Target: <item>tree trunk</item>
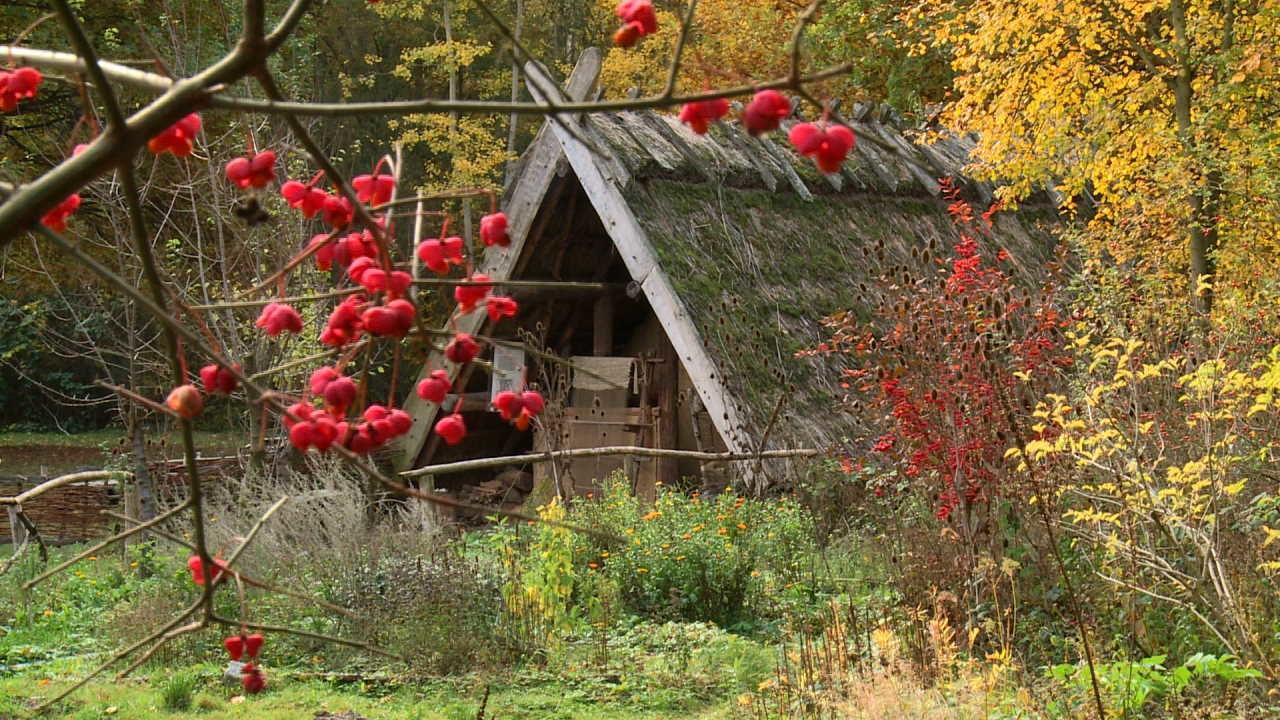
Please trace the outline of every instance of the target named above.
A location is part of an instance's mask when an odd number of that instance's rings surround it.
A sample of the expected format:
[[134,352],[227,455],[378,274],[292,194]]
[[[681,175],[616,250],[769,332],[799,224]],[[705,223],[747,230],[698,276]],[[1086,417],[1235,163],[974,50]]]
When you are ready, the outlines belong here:
[[1217,217],[1221,204],[1221,174],[1216,171],[1205,171],[1196,158],[1197,150],[1192,125],[1194,71],[1192,67],[1186,29],[1185,0],[1173,0],[1170,7],[1170,17],[1179,51],[1178,73],[1171,82],[1175,100],[1174,113],[1178,134],[1192,171],[1197,173],[1199,189],[1189,200],[1190,212],[1187,228],[1189,255],[1189,281],[1192,304],[1206,322],[1212,310],[1214,295],[1212,287],[1201,292],[1201,282],[1212,282],[1215,270],[1214,255],[1218,242]]

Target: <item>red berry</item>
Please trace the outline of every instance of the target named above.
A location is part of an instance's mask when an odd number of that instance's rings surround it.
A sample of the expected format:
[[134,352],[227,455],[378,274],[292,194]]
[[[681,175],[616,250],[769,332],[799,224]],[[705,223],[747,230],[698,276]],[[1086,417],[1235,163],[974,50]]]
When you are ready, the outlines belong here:
[[329,384],[342,375],[335,368],[326,366],[319,368],[312,373],[309,379],[309,387],[311,392],[316,395],[322,395]]
[[[198,555],[193,555],[188,558],[187,565],[192,575],[192,579],[193,583],[199,586],[203,586],[206,581],[205,568]],[[211,579],[215,581],[226,567],[225,561],[218,558],[213,558],[213,566],[211,574]]]
[[269,336],[274,337],[286,330],[293,333],[299,333],[302,329],[302,321],[300,315],[290,305],[279,303],[269,303],[263,310],[255,324],[256,326],[264,329]]
[[365,311],[361,319],[364,329],[375,336],[404,337],[410,330],[417,311],[413,305],[406,300],[398,299],[390,302],[383,306],[374,306]]
[[525,391],[522,395],[522,400],[526,409],[530,414],[535,415],[540,414],[545,405],[543,397],[538,393],[534,391]]
[[523,402],[519,394],[511,391],[501,391],[494,398],[493,402],[503,420],[510,421],[523,410]]
[[31,67],[20,67],[11,72],[0,71],[0,110],[7,112],[13,112],[17,107],[18,102],[23,99],[30,99],[36,97],[38,87],[44,79],[39,71]]
[[490,279],[486,274],[475,274],[467,279],[471,282],[484,284],[470,285],[459,285],[455,287],[454,294],[462,313],[466,314],[475,310],[477,304],[491,292],[493,288],[492,284],[487,284]]
[[194,139],[201,126],[201,119],[198,113],[191,113],[148,141],[148,147],[150,151],[158,155],[168,152],[180,157],[190,155],[193,150]]
[[287,408],[286,413],[282,416],[282,420],[286,427],[291,428],[299,422],[310,420],[312,416],[314,409],[310,404],[300,402],[292,405]]
[[321,271],[326,271],[330,270],[335,253],[335,242],[329,239],[328,233],[320,233],[312,237],[308,245],[308,249],[318,247],[313,254],[315,258],[317,269]]
[[744,126],[750,134],[755,135],[774,130],[778,128],[782,119],[786,118],[791,112],[792,108],[789,100],[775,90],[769,89],[758,92],[744,110],[743,121]]
[[637,31],[640,36],[651,34],[657,31],[658,25],[655,11],[651,0],[624,0],[617,5],[615,12],[622,22],[629,25],[634,23],[639,26]]
[[378,205],[389,201],[394,190],[396,180],[390,175],[381,174],[377,175],[360,175],[352,179],[351,184],[357,195],[357,199],[362,203]]
[[219,393],[224,394],[229,394],[235,390],[238,384],[235,375],[228,369],[215,364],[211,364],[201,368],[199,374],[206,393],[211,394]]
[[436,423],[435,428],[435,432],[444,440],[447,445],[457,445],[465,438],[467,431],[464,420],[459,413],[454,413],[446,416]]
[[418,257],[428,269],[440,275],[448,274],[451,265],[461,265],[465,262],[461,253],[463,242],[461,237],[449,237],[442,240],[429,239],[420,243],[417,249]]
[[729,104],[727,99],[721,98],[720,99],[700,101],[688,103],[683,106],[679,117],[681,121],[689,125],[694,132],[701,135],[707,132],[709,124],[721,118],[729,112]]
[[241,681],[246,693],[249,694],[255,694],[263,691],[266,686],[266,682],[261,670],[251,663],[247,663],[241,670],[242,674]]
[[513,299],[508,297],[492,296],[486,302],[486,311],[491,321],[498,322],[501,317],[515,317],[518,310],[518,303]]
[[354,211],[350,201],[345,197],[326,194],[323,203],[323,221],[335,229],[344,228],[351,223]]
[[201,413],[203,408],[203,398],[200,392],[194,385],[185,384],[174,388],[166,398],[166,405],[180,417],[184,419],[193,419]]
[[613,37],[613,42],[615,46],[623,48],[629,48],[635,45],[642,34],[643,26],[637,22],[633,22],[623,26],[616,31]]
[[324,389],[323,396],[326,407],[332,413],[340,417],[345,414],[346,410],[355,400],[357,393],[357,387],[351,378],[344,376],[339,376],[327,384]]
[[331,196],[327,193],[317,188],[310,187],[296,180],[290,180],[281,185],[281,195],[292,208],[300,209],[305,217],[310,219],[325,209],[326,200]]
[[390,273],[387,279],[386,295],[390,298],[395,298],[406,294],[412,282],[412,276],[408,273],[403,271],[395,270]]
[[487,246],[494,246],[507,247],[511,244],[508,234],[508,219],[505,213],[499,212],[483,216],[480,223],[480,234],[482,242]]
[[244,649],[244,639],[238,635],[236,636],[230,636],[224,639],[224,645],[230,656],[233,661],[239,661],[243,655]]
[[73,193],[45,214],[41,219],[41,223],[55,232],[66,232],[66,219],[77,210],[81,203],[81,198],[78,194]]
[[433,370],[431,375],[420,382],[417,387],[417,394],[423,399],[438,405],[443,404],[451,387],[451,382],[447,373],[441,369]]
[[245,651],[250,659],[256,659],[263,644],[264,640],[263,635],[255,633],[248,635],[245,639]]
[[821,170],[826,173],[838,172],[848,153],[855,144],[855,137],[852,131],[845,126],[807,123],[798,123],[790,131],[789,140],[799,153],[813,158]]
[[445,347],[445,354],[446,358],[458,365],[466,364],[476,357],[480,347],[468,333],[458,333],[452,341]]
[[412,426],[413,418],[408,413],[398,407],[391,410],[387,419],[391,424],[393,435],[398,436],[407,433]]
[[320,338],[322,343],[334,347],[341,347],[355,340],[360,336],[362,328],[361,319],[364,303],[363,297],[359,295],[354,295],[349,297],[337,306],[330,316]]
[[225,175],[232,182],[241,188],[253,187],[260,188],[264,187],[275,179],[274,165],[276,157],[273,151],[264,151],[253,156],[236,158],[228,162],[225,168]]

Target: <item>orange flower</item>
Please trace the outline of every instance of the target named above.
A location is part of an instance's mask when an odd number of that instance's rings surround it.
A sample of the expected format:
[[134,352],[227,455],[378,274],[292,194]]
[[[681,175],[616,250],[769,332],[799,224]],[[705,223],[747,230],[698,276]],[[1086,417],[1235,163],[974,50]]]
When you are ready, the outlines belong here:
[[727,528],[722,527],[716,532],[721,535],[727,535],[729,531],[728,530]]

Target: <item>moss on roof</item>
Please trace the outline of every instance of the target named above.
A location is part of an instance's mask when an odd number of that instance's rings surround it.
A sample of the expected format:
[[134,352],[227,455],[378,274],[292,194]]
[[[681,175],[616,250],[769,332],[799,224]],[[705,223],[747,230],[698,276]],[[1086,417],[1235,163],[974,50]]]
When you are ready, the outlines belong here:
[[[861,141],[839,175],[825,176],[777,137],[751,138],[734,125],[718,123],[707,136],[697,136],[671,118],[650,113],[629,113],[594,119],[591,124],[601,142],[632,175],[625,195],[654,247],[660,263],[690,314],[729,391],[736,398],[747,432],[759,436],[780,397],[786,395],[783,419],[774,429],[774,438],[822,446],[837,443],[852,430],[850,419],[839,412],[839,358],[795,357],[827,339],[821,318],[846,309],[868,318],[878,300],[873,280],[890,264],[920,265],[912,249],[949,248],[958,236],[944,202],[936,194],[935,177],[952,176],[981,201],[990,197],[990,186],[967,182],[959,173],[973,144],[970,138],[950,137],[930,147],[914,144],[896,126],[868,121],[854,124]],[[1052,254],[1051,208],[1028,208],[999,220],[996,242],[1032,268]]]
[[[980,202],[991,199],[991,185],[967,181],[960,173],[973,146],[971,137],[951,136],[931,146],[919,146],[895,125],[873,120],[885,114],[864,106],[852,112],[859,143],[839,174],[826,177],[785,142],[785,130],[759,138],[747,136],[737,124],[717,123],[706,136],[696,135],[673,118],[647,111],[590,116],[583,127],[593,141],[599,164],[625,168],[625,199],[648,235],[661,265],[691,317],[729,392],[735,396],[747,434],[759,438],[779,397],[787,396],[783,419],[774,429],[770,444],[836,444],[852,430],[851,418],[837,411],[840,369],[837,358],[795,357],[798,351],[814,348],[828,337],[820,319],[843,309],[869,318],[878,300],[873,280],[892,264],[920,266],[919,251],[930,245],[945,253],[959,235],[939,195],[935,178],[949,176]],[[1041,206],[1004,214],[997,224],[995,244],[1008,249],[1030,273],[1053,254],[1054,210]]]

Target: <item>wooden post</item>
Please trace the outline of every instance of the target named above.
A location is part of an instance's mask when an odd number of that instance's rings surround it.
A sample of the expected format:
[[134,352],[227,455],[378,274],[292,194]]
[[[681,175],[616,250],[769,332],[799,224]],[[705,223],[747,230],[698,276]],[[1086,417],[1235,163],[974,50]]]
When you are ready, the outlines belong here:
[[[672,343],[663,332],[658,357],[660,362],[655,365],[655,388],[657,392],[656,412],[657,411],[655,434],[656,447],[669,450],[678,448],[678,419],[677,410],[679,375],[679,360]],[[679,470],[678,461],[674,458],[665,457],[657,459],[656,480],[670,487],[679,480]]]
[[606,294],[595,301],[593,316],[593,355],[600,357],[612,356],[614,344],[614,298],[610,295]]
[[26,541],[27,535],[27,531],[25,527],[18,518],[19,506],[11,505],[6,507],[11,531],[12,544],[15,551]]

